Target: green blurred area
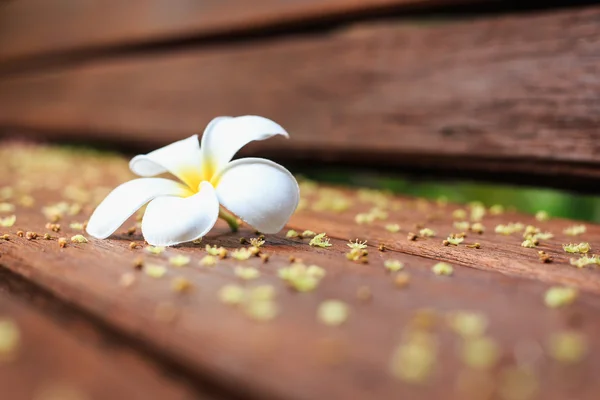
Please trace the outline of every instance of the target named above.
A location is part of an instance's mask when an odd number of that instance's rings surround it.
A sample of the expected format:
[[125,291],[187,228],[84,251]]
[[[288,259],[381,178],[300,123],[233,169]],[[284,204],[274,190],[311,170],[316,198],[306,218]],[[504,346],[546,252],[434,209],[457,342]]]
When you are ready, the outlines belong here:
[[508,207],[513,207],[522,212],[533,214],[541,210],[548,212],[550,216],[589,221],[600,222],[600,197],[572,193],[553,189],[460,181],[449,181],[419,180],[373,173],[351,173],[340,170],[307,171],[302,175],[314,181],[388,190],[397,193],[432,199],[446,198],[449,202],[460,203],[467,203],[473,201],[480,201],[487,206],[498,204]]

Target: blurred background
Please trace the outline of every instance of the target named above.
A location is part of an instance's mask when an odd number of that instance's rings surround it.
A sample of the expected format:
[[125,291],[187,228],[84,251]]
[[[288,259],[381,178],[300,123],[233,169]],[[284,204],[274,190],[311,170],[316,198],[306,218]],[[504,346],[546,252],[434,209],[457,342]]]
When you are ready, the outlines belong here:
[[251,3],[236,1],[9,0],[0,2],[0,133],[3,137],[87,146],[130,154],[148,151],[201,131],[215,115],[259,114],[277,121],[291,133],[292,140],[275,139],[251,145],[240,154],[267,156],[314,180],[382,188],[401,193],[460,202],[480,201],[486,204],[504,204],[530,213],[543,209],[552,215],[598,222],[599,142],[599,80],[597,27],[589,22],[597,15],[593,1],[408,0],[264,0]]

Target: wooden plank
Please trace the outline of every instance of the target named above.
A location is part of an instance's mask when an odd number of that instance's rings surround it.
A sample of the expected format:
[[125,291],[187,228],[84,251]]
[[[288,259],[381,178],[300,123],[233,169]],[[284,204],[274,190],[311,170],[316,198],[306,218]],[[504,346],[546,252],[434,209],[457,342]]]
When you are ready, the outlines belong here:
[[0,5],[0,60],[7,62],[29,57],[82,50],[87,51],[105,48],[187,39],[191,37],[198,39],[287,26],[310,25],[316,22],[330,21],[335,18],[360,15],[366,13],[382,13],[397,8],[410,9],[474,2],[466,0],[372,0],[368,2],[349,0],[266,0],[254,1],[250,8],[244,0],[206,1],[175,0],[171,1],[156,0],[148,1],[135,0],[124,2],[116,0],[102,1],[55,0],[51,1],[36,0],[6,2]]
[[[460,209],[468,212],[468,207],[450,206],[441,208],[427,203],[415,202],[414,199],[404,198],[400,209],[387,211],[388,219],[367,224],[348,224],[359,214],[366,213],[375,206],[371,203],[355,201],[353,207],[347,211],[334,214],[311,210],[307,210],[297,213],[289,223],[294,227],[312,226],[311,230],[320,231],[325,230],[335,237],[350,238],[370,238],[378,243],[382,243],[391,250],[454,263],[459,263],[474,268],[499,272],[547,282],[553,284],[572,285],[595,293],[600,294],[600,275],[596,270],[588,269],[580,270],[569,265],[569,260],[574,257],[563,250],[562,245],[579,240],[563,232],[568,228],[581,223],[571,220],[557,219],[541,222],[536,220],[534,216],[513,212],[507,212],[500,215],[488,215],[485,219],[484,227],[488,233],[481,235],[470,232],[464,244],[479,243],[484,251],[453,246],[444,246],[442,242],[451,234],[463,231],[454,226],[453,212]],[[543,232],[551,232],[555,237],[544,241],[536,248],[525,248],[521,246],[523,239],[523,231],[508,235],[493,233],[497,226],[509,222],[538,227]],[[424,238],[414,241],[407,239],[409,233],[418,233],[421,228],[428,228],[437,233],[435,238]],[[586,232],[585,241],[592,243],[600,242],[600,231],[596,225],[584,224],[590,229]],[[538,254],[540,250],[553,257],[556,262],[541,265]],[[384,225],[398,223],[402,229],[393,233],[386,230]],[[352,191],[340,191],[348,198],[354,198]]]
[[259,154],[308,163],[318,161],[410,169],[419,168],[441,172],[458,171],[495,177],[505,173],[528,178],[531,182],[595,190],[592,184],[600,176],[598,119],[600,87],[597,58],[600,52],[600,8],[590,8],[533,15],[480,18],[476,20],[421,25],[408,22],[396,22],[362,25],[315,37],[289,38],[267,42],[126,58],[0,81],[0,127],[30,129],[47,138],[120,143],[147,150],[200,131],[216,115],[258,114],[274,118],[291,132],[292,140],[271,140],[251,146],[245,154]]
[[182,382],[169,377],[135,353],[125,348],[116,346],[114,342],[110,343],[91,330],[89,325],[79,320],[57,323],[30,306],[18,301],[7,293],[0,290],[0,319],[3,327],[9,324],[17,329],[19,339],[9,353],[0,352],[0,383],[3,399],[18,400],[43,399],[70,399],[77,400],[110,398],[119,399],[190,399],[207,398]]
[[[41,208],[62,200],[83,206],[79,213],[62,217],[60,235],[68,237],[79,232],[69,224],[84,221],[103,190],[129,178],[124,160],[41,148],[4,146],[0,153],[10,173],[0,176],[0,187],[8,185],[14,190],[7,202],[16,205],[17,224],[7,229],[11,240],[0,243],[3,266],[54,293],[59,298],[82,309],[188,369],[189,374],[244,395],[261,399],[374,398],[454,399],[485,398],[488,378],[497,393],[507,391],[506,371],[517,364],[534,371],[536,394],[526,398],[560,399],[569,398],[594,399],[600,387],[596,377],[600,368],[600,343],[597,339],[600,300],[597,289],[578,279],[563,279],[566,275],[555,270],[574,271],[593,281],[599,271],[577,270],[557,255],[555,265],[529,263],[533,249],[521,254],[489,230],[478,238],[483,247],[478,250],[459,247],[462,254],[440,251],[439,238],[416,242],[423,251],[408,250],[389,239],[379,222],[357,233],[351,211],[362,211],[364,195],[347,192],[351,210],[338,214],[311,210],[328,191],[317,188],[311,195],[308,184],[301,189],[309,207],[295,215],[291,225],[299,229],[323,229],[335,236],[329,249],[315,249],[299,239],[285,239],[285,233],[267,236],[264,250],[272,255],[265,265],[257,257],[246,261],[220,260],[215,268],[199,267],[198,262],[205,254],[203,244],[213,244],[232,249],[240,246],[239,237],[255,235],[247,228],[233,235],[221,224],[198,245],[179,246],[153,256],[140,249],[129,249],[129,242],[143,243],[140,235],[119,234],[109,240],[93,240],[60,248],[55,240],[28,240],[15,236],[17,230],[47,233]],[[485,314],[490,321],[489,335],[502,347],[499,365],[485,374],[472,377],[456,353],[460,341],[444,324],[446,312],[467,309]],[[432,377],[421,385],[411,384],[390,373],[392,355],[416,315],[427,321],[424,309],[432,310],[436,322],[432,332],[441,345]],[[227,306],[217,299],[220,288],[232,283],[250,287],[265,283],[274,287],[279,314],[273,321],[261,322],[249,318],[239,309]],[[550,359],[545,344],[553,333],[571,328],[587,337],[587,355],[583,361],[568,366]],[[279,269],[290,264],[290,255],[325,268],[326,276],[315,291],[301,294],[291,290],[277,275]],[[565,282],[581,289],[577,302],[563,309],[548,309],[542,301],[548,284],[541,281],[537,268],[551,271],[543,279],[556,284]],[[347,322],[338,328],[325,326],[315,318],[318,305],[327,298],[346,301],[351,311]],[[358,264],[345,259],[347,239],[369,239],[369,264]],[[394,276],[383,268],[385,259],[400,259],[412,279],[404,290],[393,285]],[[139,257],[167,268],[166,277],[154,278],[133,269],[133,261]],[[430,272],[434,262],[451,258],[456,269],[452,277],[439,277]],[[234,272],[236,266],[256,266],[261,276],[253,281],[241,281]],[[392,215],[394,221],[406,227],[423,221],[418,211]],[[174,277],[184,277],[195,286],[189,293],[175,293],[170,286]],[[393,197],[378,205],[393,213],[399,204],[407,208],[415,201]],[[590,225],[582,238],[597,246],[600,226]],[[192,262],[184,267],[169,266],[168,259],[176,255],[188,255]],[[483,223],[514,220],[527,221],[525,215],[509,214]],[[392,242],[393,251],[379,252],[375,249],[381,239]],[[549,222],[542,226],[558,234],[565,221]],[[135,281],[128,288],[118,284],[124,274],[132,274]],[[361,300],[356,292],[364,286],[372,292],[371,300]],[[422,200],[417,203],[443,213],[451,211]],[[465,379],[476,386],[466,393],[457,389]],[[26,193],[36,201],[29,208],[19,205]],[[558,245],[551,242],[541,247],[554,254]],[[521,268],[505,269],[506,259]],[[532,381],[518,380],[517,390]],[[485,265],[486,271],[471,267],[477,264]],[[321,221],[331,218],[330,226]]]

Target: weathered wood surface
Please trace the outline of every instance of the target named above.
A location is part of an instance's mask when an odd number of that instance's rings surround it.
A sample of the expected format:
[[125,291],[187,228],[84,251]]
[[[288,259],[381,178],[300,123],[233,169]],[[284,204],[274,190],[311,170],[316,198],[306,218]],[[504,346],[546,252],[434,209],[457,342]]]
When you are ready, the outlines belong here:
[[81,50],[87,52],[101,48],[144,44],[182,39],[214,37],[264,29],[302,25],[307,26],[345,16],[355,16],[364,13],[380,13],[399,8],[409,9],[474,2],[473,0],[371,0],[367,2],[351,0],[255,0],[250,8],[244,0],[211,0],[207,1],[181,0],[123,1],[115,0],[106,1],[96,0],[83,2],[76,0],[28,0],[3,2],[0,6],[0,63],[28,57]]
[[594,183],[600,176],[599,98],[600,8],[590,7],[582,9],[429,24],[399,22],[365,24],[314,36],[291,38],[246,44],[134,56],[0,80],[0,128],[30,129],[43,137],[117,143],[148,150],[202,130],[214,115],[258,114],[273,118],[289,130],[294,141],[272,140],[249,147],[246,154],[274,155],[287,160],[328,162],[478,174],[511,174],[547,184],[597,190]]
[[8,400],[42,400],[46,399],[77,400],[112,399],[190,399],[208,398],[168,376],[156,366],[152,367],[148,360],[125,348],[116,346],[91,329],[89,325],[79,320],[65,319],[58,321],[49,319],[47,315],[42,315],[41,311],[17,301],[6,292],[0,290],[0,325],[9,321],[17,327],[19,334],[18,345],[14,347],[9,356],[0,351],[0,386],[2,390],[1,398]]
[[[388,211],[389,217],[384,221],[376,221],[370,224],[349,224],[348,221],[353,221],[357,213],[369,211],[369,204],[323,218],[323,214],[318,212],[307,212],[298,214],[289,222],[293,226],[311,226],[314,231],[326,231],[334,237],[349,238],[367,238],[386,245],[390,250],[464,265],[474,268],[499,272],[543,281],[553,284],[573,285],[584,290],[600,294],[600,274],[595,269],[564,268],[574,256],[563,251],[562,244],[578,241],[579,238],[564,234],[564,230],[576,222],[570,220],[558,219],[540,223],[534,217],[512,212],[507,212],[500,215],[488,215],[485,219],[484,226],[488,232],[482,235],[470,233],[463,243],[468,244],[479,243],[485,251],[453,246],[443,246],[442,242],[449,234],[464,232],[452,226],[457,219],[452,217],[452,212],[458,209],[465,210],[468,214],[468,207],[453,206],[441,207],[405,198],[401,210]],[[521,247],[523,231],[510,235],[497,234],[493,232],[497,225],[516,221],[538,227],[544,232],[552,232],[556,237],[542,242],[536,249]],[[408,232],[419,234],[419,226],[433,229],[437,234],[435,238],[421,238],[415,241],[406,240]],[[558,262],[540,265],[538,253],[541,249],[551,256]],[[385,229],[385,224],[397,223],[402,227],[399,233],[391,233]],[[591,243],[600,232],[595,225],[589,233],[594,239],[586,235]],[[348,198],[353,198],[352,191],[347,191]]]
[[[374,196],[302,185],[305,206],[291,219],[290,227],[326,231],[332,238],[332,247],[325,249],[309,247],[306,240],[285,238],[285,233],[267,236],[264,251],[272,255],[266,265],[258,258],[237,262],[228,257],[212,268],[197,265],[208,243],[232,249],[240,246],[239,237],[255,236],[247,227],[233,235],[221,224],[198,245],[191,244],[168,249],[160,255],[150,255],[141,248],[129,249],[130,241],[143,244],[140,234],[119,234],[108,240],[93,240],[60,248],[55,236],[69,237],[82,231],[70,228],[71,222],[83,222],[106,190],[129,178],[125,162],[115,158],[73,154],[40,148],[21,149],[4,145],[0,155],[7,163],[0,184],[6,202],[17,205],[15,226],[2,229],[11,239],[0,243],[1,266],[52,292],[62,301],[78,307],[178,365],[191,376],[210,382],[235,397],[269,399],[366,398],[457,399],[516,398],[514,393],[533,387],[526,399],[595,399],[600,388],[597,377],[600,366],[598,270],[577,269],[566,262],[558,244],[570,240],[560,232],[569,221],[534,223],[556,234],[557,241],[544,241],[539,247],[556,257],[554,264],[536,263],[537,249],[519,249],[520,233],[505,239],[492,231],[496,223],[512,221],[535,222],[529,217],[514,213],[496,217],[484,216],[485,234],[467,237],[466,243],[481,242],[481,249],[443,247],[440,242],[447,233],[456,231],[447,216],[455,206],[440,207],[424,200]],[[490,320],[489,334],[501,347],[500,361],[491,370],[477,373],[463,364],[457,352],[460,341],[444,323],[446,313],[458,310],[481,311]],[[431,331],[440,343],[433,373],[423,384],[408,383],[390,373],[391,356],[416,319],[425,325],[433,319]],[[221,286],[234,283],[250,288],[264,283],[276,288],[277,318],[260,322],[248,317],[241,309],[225,305],[217,298]],[[276,272],[289,264],[290,255],[326,269],[326,276],[314,292],[298,293],[287,287]],[[586,336],[589,350],[582,361],[572,364],[559,363],[549,357],[546,344],[550,335],[570,328]],[[326,299],[339,299],[350,305],[349,319],[340,327],[327,327],[316,319],[317,306]],[[571,285],[581,290],[575,303],[562,309],[548,309],[542,300],[550,283]],[[40,209],[60,201],[83,206],[74,216],[65,211],[58,234],[44,229],[47,219]],[[369,241],[368,265],[346,260],[347,240],[357,238]],[[382,265],[386,259],[401,259],[412,280],[403,290],[394,285],[394,277]],[[357,226],[353,215],[377,205],[391,213],[386,220]],[[409,242],[405,235],[428,214],[425,225],[438,231],[438,237]],[[167,267],[166,276],[156,279],[132,268],[135,258]],[[347,212],[316,211],[324,198],[346,196],[350,202]],[[261,274],[258,279],[244,282],[233,273],[236,265],[257,267]],[[455,268],[453,277],[436,276],[430,269],[439,260],[450,260]],[[587,233],[569,241],[589,241],[594,248],[600,241],[600,226],[588,224]],[[172,291],[171,280],[183,276],[195,286],[187,294]],[[516,367],[533,372],[535,379],[507,380],[507,372]],[[28,240],[15,235],[18,230],[52,234],[53,240]],[[180,254],[191,257],[190,265],[182,267],[170,266],[168,258]],[[403,228],[392,236],[381,224],[396,222]],[[128,288],[120,284],[124,274],[133,274],[135,280]],[[369,287],[372,299],[360,299],[356,292]],[[381,241],[391,248],[387,252],[376,251]]]

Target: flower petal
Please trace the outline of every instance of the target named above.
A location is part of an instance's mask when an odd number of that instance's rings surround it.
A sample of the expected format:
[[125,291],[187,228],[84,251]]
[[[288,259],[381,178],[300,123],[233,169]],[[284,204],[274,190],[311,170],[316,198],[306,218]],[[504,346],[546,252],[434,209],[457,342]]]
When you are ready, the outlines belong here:
[[278,124],[269,119],[263,117],[248,115],[250,116],[230,117],[219,117],[212,120],[206,128],[202,137],[201,149],[205,162],[203,167],[211,169],[205,174],[205,179],[210,179],[213,174],[225,167],[225,166],[242,147],[252,141],[267,139],[275,135],[282,135],[289,138],[288,133]]
[[184,198],[176,197],[159,197],[149,203],[142,221],[142,232],[146,241],[151,245],[160,246],[169,246],[198,239],[203,236],[214,226],[219,214],[219,204],[214,189],[210,183],[203,181],[200,186],[200,191],[192,196]]
[[216,178],[216,192],[220,203],[247,223],[264,233],[275,233],[281,230],[287,222],[297,207],[299,199],[299,188],[295,179],[287,169],[269,160],[258,158],[244,158],[229,163],[226,168],[221,171]]
[[196,190],[200,182],[200,172],[202,163],[201,158],[201,154],[197,134],[188,138],[178,141],[149,153],[145,155],[138,155],[133,158],[129,164],[131,171],[138,175],[146,177],[169,172],[176,176],[188,185],[191,189]]
[[116,188],[110,193],[106,197],[95,210],[90,218],[86,230],[91,236],[101,239],[107,238],[114,232],[134,213],[145,204],[156,197],[165,195],[176,196],[182,196],[186,194],[187,190],[184,185],[176,181],[162,178],[140,178],[122,184]]

